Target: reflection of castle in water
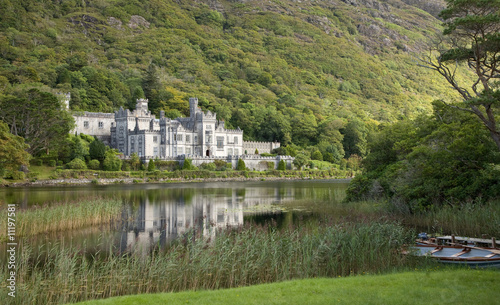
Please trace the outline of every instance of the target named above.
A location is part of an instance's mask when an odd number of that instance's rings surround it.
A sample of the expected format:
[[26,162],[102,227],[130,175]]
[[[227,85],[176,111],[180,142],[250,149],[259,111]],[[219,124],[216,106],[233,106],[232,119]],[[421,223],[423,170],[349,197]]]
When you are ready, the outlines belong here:
[[121,235],[120,248],[122,252],[132,249],[144,251],[155,245],[164,246],[188,231],[194,229],[206,237],[214,237],[218,229],[229,227],[236,227],[243,224],[244,215],[259,213],[271,213],[270,205],[276,204],[286,200],[294,199],[294,188],[269,188],[264,193],[262,188],[248,188],[242,189],[218,189],[207,192],[200,192],[193,194],[188,194],[174,198],[163,198],[157,201],[146,198],[142,200],[133,223],[129,223]]

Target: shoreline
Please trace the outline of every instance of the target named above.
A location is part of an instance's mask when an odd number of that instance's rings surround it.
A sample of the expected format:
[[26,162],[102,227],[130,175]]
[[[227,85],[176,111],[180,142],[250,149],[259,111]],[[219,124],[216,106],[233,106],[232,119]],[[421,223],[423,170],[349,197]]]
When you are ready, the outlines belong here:
[[101,185],[124,184],[145,184],[178,183],[182,182],[187,183],[216,182],[230,182],[234,181],[238,182],[247,181],[264,181],[311,180],[350,180],[354,177],[325,177],[321,178],[315,177],[287,177],[269,176],[267,177],[229,177],[225,178],[221,177],[213,178],[165,178],[153,179],[149,177],[141,178],[107,178],[91,179],[85,178],[79,179],[75,178],[67,179],[59,179],[39,180],[32,182],[16,182],[8,184],[4,184],[0,185],[0,188],[33,187],[67,186],[82,185]]

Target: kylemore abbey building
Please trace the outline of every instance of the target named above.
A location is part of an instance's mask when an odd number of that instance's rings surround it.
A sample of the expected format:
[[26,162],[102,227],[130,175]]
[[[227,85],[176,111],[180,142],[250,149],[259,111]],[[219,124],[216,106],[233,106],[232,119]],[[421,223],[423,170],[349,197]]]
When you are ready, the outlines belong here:
[[232,163],[242,157],[246,163],[250,160],[250,166],[256,169],[263,169],[263,160],[278,162],[283,159],[291,169],[292,157],[280,156],[267,160],[271,157],[261,157],[253,154],[257,149],[259,153],[269,153],[281,144],[277,142],[249,142],[243,141],[243,131],[239,128],[234,130],[225,128],[224,121],[217,120],[216,114],[209,111],[203,112],[198,106],[198,98],[189,98],[190,117],[172,119],[165,117],[163,110],[158,118],[148,110],[148,99],[137,99],[136,109],[132,111],[122,108],[114,113],[99,113],[85,112],[73,115],[76,123],[74,133],[81,133],[98,137],[106,144],[116,149],[126,157],[136,153],[143,159],[148,160],[157,158],[162,159],[177,159],[190,158],[196,166],[211,159],[226,159]]

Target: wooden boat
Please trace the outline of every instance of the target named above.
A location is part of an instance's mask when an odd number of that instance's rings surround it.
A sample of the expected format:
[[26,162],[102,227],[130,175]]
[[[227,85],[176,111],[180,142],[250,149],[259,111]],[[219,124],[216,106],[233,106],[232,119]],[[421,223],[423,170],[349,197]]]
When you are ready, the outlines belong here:
[[429,256],[443,263],[452,264],[466,264],[474,268],[487,267],[495,267],[500,268],[500,249],[496,248],[496,238],[486,239],[450,236],[434,237],[428,237],[426,233],[420,233],[417,240],[417,244],[413,248],[415,256]]
[[430,244],[420,244],[413,247],[414,254],[420,256],[429,256],[437,260],[442,263],[451,264],[465,264],[471,267],[476,268],[493,267],[500,268],[500,249],[469,246],[450,246]]

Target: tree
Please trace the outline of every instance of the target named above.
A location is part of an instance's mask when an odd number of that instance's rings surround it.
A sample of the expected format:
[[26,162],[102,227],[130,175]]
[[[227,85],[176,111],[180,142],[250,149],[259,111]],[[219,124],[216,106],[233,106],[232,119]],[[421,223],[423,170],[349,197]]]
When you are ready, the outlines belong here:
[[246,170],[246,166],[244,161],[242,160],[244,159],[238,159],[237,168],[237,170],[241,171]]
[[[462,99],[462,103],[449,104],[451,107],[475,114],[488,130],[492,138],[500,151],[500,128],[497,123],[498,115],[497,109],[500,103],[500,93],[498,80],[500,76],[500,0],[447,0],[447,8],[438,15],[445,20],[445,26],[444,35],[450,38],[451,48],[445,47],[440,42],[428,55],[421,58],[424,66],[433,69],[443,76],[446,80],[460,95]],[[468,84],[466,88],[457,76],[458,67],[458,63],[466,63],[468,68],[475,76],[475,80]],[[433,56],[437,50],[439,56]]]
[[148,171],[150,172],[155,170],[155,162],[151,159],[150,161],[149,159],[147,170]]
[[360,155],[358,156],[364,157],[367,152],[367,137],[368,131],[366,125],[362,120],[354,119],[349,121],[344,129],[342,129],[342,133],[344,134],[343,143],[346,158],[353,154]]
[[4,122],[0,121],[0,177],[2,176],[5,169],[14,171],[19,169],[20,165],[28,165],[30,155],[25,151],[28,147],[24,142],[23,138],[13,135],[8,131],[8,126]]
[[8,95],[0,97],[0,119],[9,125],[10,130],[12,134],[23,137],[28,145],[27,152],[33,155],[38,155],[43,152],[49,152],[50,149],[57,148],[67,136],[73,125],[73,119],[69,113],[64,108],[55,95],[35,89],[17,92],[16,95]]
[[309,158],[305,155],[301,153],[298,153],[293,162],[294,166],[295,165],[300,171],[304,165],[308,162]]
[[278,164],[278,165],[277,169],[280,170],[285,171],[286,169],[286,164],[284,160],[280,160]]
[[106,148],[105,144],[101,141],[95,137],[94,141],[91,142],[89,146],[89,151],[90,159],[95,159],[101,161],[103,161],[105,157],[106,149]]
[[120,171],[121,169],[122,162],[118,157],[115,150],[108,150],[106,153],[105,158],[103,162],[103,166],[104,170],[109,171]]
[[182,169],[185,170],[191,170],[193,168],[192,161],[191,159],[186,158],[184,161]]
[[131,154],[130,164],[132,168],[132,170],[136,170],[135,171],[139,170],[141,163],[141,161],[137,153],[135,152]]

